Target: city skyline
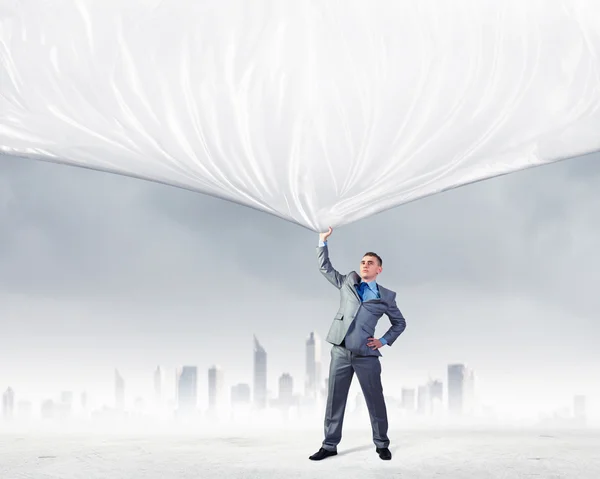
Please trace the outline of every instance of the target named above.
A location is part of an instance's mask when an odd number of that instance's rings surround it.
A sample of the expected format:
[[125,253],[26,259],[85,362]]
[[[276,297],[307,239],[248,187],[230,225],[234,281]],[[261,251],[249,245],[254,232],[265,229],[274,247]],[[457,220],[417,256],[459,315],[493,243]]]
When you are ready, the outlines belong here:
[[[157,393],[157,384],[161,384],[161,397],[165,398],[165,386],[170,385],[177,390],[180,375],[187,373],[192,376],[187,390],[191,395],[189,399],[199,406],[210,407],[210,386],[204,387],[204,378],[210,381],[211,371],[218,366],[200,366],[198,360],[172,367],[174,380],[170,383],[168,368],[159,365],[154,369],[151,383],[148,379],[146,370],[141,377],[138,370],[126,381],[137,386],[128,397],[129,404],[134,402],[134,396],[150,396]],[[285,367],[277,369],[268,367],[268,359],[259,369],[259,384],[264,384],[262,394],[263,402],[267,404],[267,397],[275,398],[280,387],[279,382],[283,375],[290,375],[293,382],[293,395],[307,395],[310,373],[310,341],[323,342],[316,332],[312,331],[304,342],[305,348],[305,369],[302,374]],[[390,396],[402,397],[406,390],[411,390],[415,395],[415,404],[417,404],[417,392],[427,381],[436,383],[445,374],[439,374],[447,368],[458,366],[473,374],[475,372],[467,366],[468,361],[457,363],[440,364],[433,373],[430,369],[423,377],[409,381],[402,379],[391,382],[383,371],[384,389],[391,392]],[[239,374],[230,379],[228,374],[223,379],[223,375],[227,370],[219,367],[221,387],[226,387],[225,396],[228,400],[235,386],[248,386],[252,404],[256,401],[255,391],[257,383],[257,363],[253,362],[251,369],[254,376],[248,376],[245,380]],[[564,390],[562,396],[541,405],[540,411],[555,409],[569,397],[582,394],[595,400],[592,404],[592,411],[600,413],[598,406],[600,395],[595,394],[593,387],[570,391]],[[122,409],[126,400],[124,392],[119,392],[126,380],[123,374],[124,368],[114,367],[115,405],[115,409]],[[253,334],[253,359],[268,358],[268,352],[260,343],[257,337]],[[49,391],[37,391],[28,384],[24,395],[28,398],[35,398],[39,402],[48,399]],[[99,387],[83,388],[86,394],[91,391],[105,403],[111,395],[105,388]],[[321,378],[321,389],[327,383],[328,361],[319,363],[320,370],[313,373]],[[448,380],[441,383],[446,401],[451,401],[451,393],[449,389],[451,382],[448,375]],[[356,377],[351,384],[350,396],[361,393]],[[482,394],[482,401],[500,406],[494,400],[493,396]],[[269,374],[260,374],[270,369]],[[67,390],[71,388],[65,387],[58,389]],[[87,384],[95,384],[92,380]],[[506,384],[510,389],[510,382]],[[112,400],[107,402],[112,405]]]
[[[0,233],[0,316],[5,344],[0,353],[0,383],[25,394],[72,390],[78,385],[111,391],[115,366],[133,389],[147,390],[147,373],[161,363],[168,372],[183,364],[200,364],[197,383],[206,384],[209,365],[219,363],[231,384],[246,382],[252,374],[253,345],[246,339],[256,333],[272,359],[297,379],[306,367],[304,336],[311,330],[324,337],[339,303],[338,293],[318,272],[315,255],[318,235],[267,215],[213,198],[138,180],[3,156],[0,162],[0,219],[4,227]],[[598,383],[589,380],[600,369],[598,301],[594,286],[599,280],[600,260],[595,253],[600,236],[596,212],[600,194],[595,185],[600,174],[599,154],[489,180],[428,198],[335,230],[329,242],[333,265],[341,271],[354,270],[364,251],[377,251],[385,261],[380,283],[398,292],[398,305],[407,319],[407,329],[393,346],[382,348],[383,387],[399,396],[403,386],[417,387],[426,377],[443,377],[445,364],[465,362],[478,371],[481,394],[515,406],[519,400],[528,408],[570,401],[571,393],[598,397]],[[267,369],[269,389],[276,390],[279,372]],[[323,343],[323,370],[328,366],[329,345]],[[389,324],[383,316],[375,333],[381,336]],[[305,386],[295,379],[294,388]]]
[[[306,365],[303,381],[297,381],[294,388],[294,377],[288,372],[280,370],[277,385],[273,388],[266,380],[265,373],[268,367],[268,353],[254,334],[253,375],[246,383],[227,384],[222,367],[213,364],[208,369],[208,383],[205,388],[198,384],[198,365],[179,365],[174,372],[174,395],[170,395],[166,389],[169,382],[164,379],[170,375],[159,366],[152,372],[153,395],[146,396],[144,392],[128,393],[125,379],[116,368],[114,374],[114,403],[104,401],[96,404],[95,414],[104,411],[130,412],[134,410],[168,410],[175,415],[203,414],[218,415],[224,411],[233,411],[241,405],[255,411],[296,407],[313,413],[320,412],[326,398],[327,377],[318,385],[316,394],[311,385],[315,377],[322,376],[320,365],[315,368],[315,349],[319,350],[320,337],[312,330],[305,341]],[[446,378],[430,376],[415,387],[401,386],[401,396],[386,393],[392,414],[398,403],[403,410],[416,413],[423,417],[441,415],[448,417],[509,419],[512,415],[530,419],[534,416],[562,414],[564,419],[566,409],[564,402],[557,402],[551,411],[542,409],[531,412],[513,411],[508,414],[494,401],[483,402],[476,392],[476,375],[473,369],[462,363],[446,364]],[[58,417],[62,414],[71,415],[74,391],[61,391],[60,396],[46,397],[37,405],[42,418]],[[26,398],[15,401],[15,391],[10,385],[3,395],[3,415],[5,419],[17,414],[32,417],[36,405]],[[578,420],[591,418],[594,423],[599,419],[598,397],[593,398],[591,410],[587,395],[572,394],[571,416]],[[356,397],[356,406],[350,406],[354,401],[350,398],[347,413],[365,405],[361,390],[357,390],[355,381],[349,397]],[[88,391],[80,391],[82,409],[86,410]]]

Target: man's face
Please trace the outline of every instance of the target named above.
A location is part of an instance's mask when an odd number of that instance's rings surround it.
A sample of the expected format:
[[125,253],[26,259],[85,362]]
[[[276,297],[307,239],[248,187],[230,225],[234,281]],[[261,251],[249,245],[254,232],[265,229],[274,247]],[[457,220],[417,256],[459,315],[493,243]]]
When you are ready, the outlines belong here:
[[376,278],[378,274],[382,272],[382,268],[383,267],[379,266],[377,258],[370,256],[364,256],[361,261],[360,268],[360,274],[361,278],[365,281],[371,281]]

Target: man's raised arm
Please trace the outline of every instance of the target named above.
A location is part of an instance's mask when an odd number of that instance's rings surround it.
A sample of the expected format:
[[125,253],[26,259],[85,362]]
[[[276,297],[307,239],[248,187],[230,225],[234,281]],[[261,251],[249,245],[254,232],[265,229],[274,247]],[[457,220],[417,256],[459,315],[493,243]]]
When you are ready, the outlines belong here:
[[330,227],[328,232],[319,234],[319,245],[317,249],[317,256],[321,273],[335,286],[340,289],[346,277],[334,269],[329,259],[327,240],[332,232],[332,228]]

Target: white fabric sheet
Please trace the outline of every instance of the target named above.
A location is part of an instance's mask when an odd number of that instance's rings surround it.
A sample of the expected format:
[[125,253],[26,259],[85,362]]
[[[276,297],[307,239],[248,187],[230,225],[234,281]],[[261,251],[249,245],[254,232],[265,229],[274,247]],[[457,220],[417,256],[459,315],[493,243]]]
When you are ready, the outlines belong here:
[[235,0],[56,0],[0,0],[0,152],[127,175],[190,189],[262,210],[315,231],[347,224],[410,201],[480,180],[600,150],[600,3],[596,0],[341,0],[337,1]]

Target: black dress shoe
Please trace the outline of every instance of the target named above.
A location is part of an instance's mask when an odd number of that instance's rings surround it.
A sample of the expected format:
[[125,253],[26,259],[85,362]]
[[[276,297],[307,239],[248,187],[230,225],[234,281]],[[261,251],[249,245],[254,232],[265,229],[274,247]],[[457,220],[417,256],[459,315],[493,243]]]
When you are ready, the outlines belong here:
[[314,460],[321,460],[328,457],[337,455],[337,451],[333,451],[327,450],[321,447],[318,452],[317,452],[309,457],[309,459]]
[[391,460],[392,456],[390,450],[387,448],[376,448],[376,452],[378,453],[380,458],[383,460]]

